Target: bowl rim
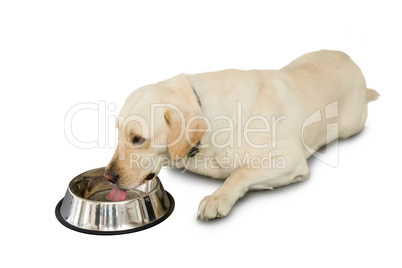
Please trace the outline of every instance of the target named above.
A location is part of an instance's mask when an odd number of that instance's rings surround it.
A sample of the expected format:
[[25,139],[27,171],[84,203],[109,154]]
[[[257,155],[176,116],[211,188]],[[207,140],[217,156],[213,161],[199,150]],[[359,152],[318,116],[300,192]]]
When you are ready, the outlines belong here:
[[92,171],[97,170],[104,168],[105,167],[98,167],[100,168],[96,168],[83,172],[76,176],[70,181],[68,185],[67,190],[70,194],[81,201],[96,204],[100,204],[111,205],[116,204],[120,205],[132,202],[140,199],[150,195],[159,189],[161,184],[160,181],[159,177],[157,175],[152,179],[147,181],[147,183],[152,183],[153,181],[157,181],[156,182],[151,191],[144,193],[146,194],[141,194],[140,196],[133,198],[120,201],[98,201],[85,198],[78,195],[72,192],[71,187],[70,187],[74,180],[86,173],[88,173]]

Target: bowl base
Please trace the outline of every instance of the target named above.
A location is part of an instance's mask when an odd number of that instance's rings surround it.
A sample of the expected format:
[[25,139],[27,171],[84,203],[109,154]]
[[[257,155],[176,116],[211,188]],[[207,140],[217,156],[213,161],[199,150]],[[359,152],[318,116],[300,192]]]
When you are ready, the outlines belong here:
[[174,209],[175,204],[174,201],[173,197],[166,191],[165,191],[169,199],[170,203],[169,209],[166,212],[162,217],[156,220],[145,225],[130,229],[115,231],[104,231],[85,229],[74,226],[69,223],[61,216],[60,212],[60,208],[63,202],[64,198],[60,200],[55,209],[55,214],[57,219],[61,224],[70,229],[79,232],[87,234],[98,235],[113,235],[126,234],[141,231],[152,227],[162,222],[170,216]]

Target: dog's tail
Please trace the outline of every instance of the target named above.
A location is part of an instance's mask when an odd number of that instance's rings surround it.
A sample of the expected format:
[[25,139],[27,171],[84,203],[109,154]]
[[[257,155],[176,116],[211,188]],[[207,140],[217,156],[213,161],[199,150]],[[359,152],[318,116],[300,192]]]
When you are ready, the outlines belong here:
[[380,95],[376,90],[372,89],[369,89],[368,87],[367,92],[367,100],[368,102],[372,101],[377,100]]

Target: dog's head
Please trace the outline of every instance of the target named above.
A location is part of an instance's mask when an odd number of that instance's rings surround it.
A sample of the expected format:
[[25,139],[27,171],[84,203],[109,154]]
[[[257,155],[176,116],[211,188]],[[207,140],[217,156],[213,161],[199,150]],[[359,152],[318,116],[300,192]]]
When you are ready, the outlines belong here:
[[179,161],[199,142],[207,127],[201,116],[201,108],[193,90],[185,75],[179,75],[163,82],[139,88],[128,97],[121,111],[116,125],[119,131],[118,144],[114,156],[105,170],[105,177],[116,184],[119,188],[126,191],[135,188],[147,179],[151,179],[158,174],[162,166],[169,165],[169,161]]

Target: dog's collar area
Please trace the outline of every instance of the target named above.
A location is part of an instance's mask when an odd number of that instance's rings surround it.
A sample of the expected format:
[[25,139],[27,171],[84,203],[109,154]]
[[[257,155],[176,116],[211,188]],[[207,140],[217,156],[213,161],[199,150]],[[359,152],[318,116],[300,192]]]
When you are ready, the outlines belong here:
[[[199,149],[198,148],[200,144],[200,142],[199,142],[192,148],[191,149],[188,154],[188,157],[193,157],[197,154],[199,153]],[[202,109],[202,107],[200,99],[194,87],[193,86],[191,87],[197,99],[197,101],[201,109]]]
[[194,157],[199,151],[198,146],[199,148],[200,142],[199,142],[192,148],[191,149],[189,153],[188,152],[188,157]]
[[202,106],[201,105],[200,99],[197,93],[196,92],[194,87],[192,87],[192,89],[197,99],[198,103],[201,109]]

